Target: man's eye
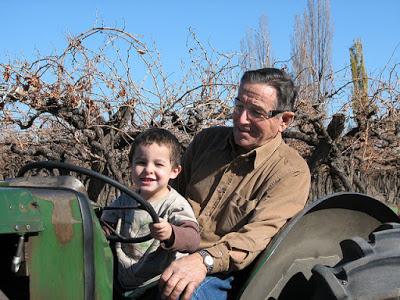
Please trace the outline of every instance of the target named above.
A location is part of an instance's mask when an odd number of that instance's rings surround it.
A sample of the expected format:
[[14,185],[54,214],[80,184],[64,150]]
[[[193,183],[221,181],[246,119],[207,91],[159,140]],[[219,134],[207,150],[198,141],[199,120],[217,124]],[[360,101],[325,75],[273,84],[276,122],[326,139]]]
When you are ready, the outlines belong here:
[[250,111],[250,115],[251,114],[256,117],[260,117],[264,116],[264,112],[260,110],[251,109]]
[[244,104],[238,99],[235,99],[234,101],[234,105],[236,108],[240,108],[242,109],[244,108]]
[[236,103],[238,104],[235,104],[235,108],[239,110],[243,110],[244,109],[244,105],[240,103]]

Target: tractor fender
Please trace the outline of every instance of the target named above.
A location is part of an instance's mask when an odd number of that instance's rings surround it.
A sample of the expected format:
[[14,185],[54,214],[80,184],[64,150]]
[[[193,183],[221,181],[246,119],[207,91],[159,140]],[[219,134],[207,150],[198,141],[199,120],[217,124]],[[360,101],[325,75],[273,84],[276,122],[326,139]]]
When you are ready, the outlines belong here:
[[309,279],[312,274],[311,270],[316,264],[332,267],[342,260],[343,256],[340,244],[343,241],[357,236],[367,240],[370,233],[382,224],[390,222],[400,222],[399,217],[387,206],[381,202],[369,196],[358,193],[337,193],[313,202],[307,206],[286,224],[272,240],[251,267],[250,274],[240,293],[239,299],[310,299],[312,295],[312,287]]

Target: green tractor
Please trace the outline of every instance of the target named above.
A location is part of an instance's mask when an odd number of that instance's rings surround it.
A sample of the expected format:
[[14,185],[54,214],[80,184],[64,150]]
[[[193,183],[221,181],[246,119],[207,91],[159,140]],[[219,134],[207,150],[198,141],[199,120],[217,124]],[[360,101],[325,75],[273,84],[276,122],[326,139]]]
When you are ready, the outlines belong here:
[[[123,209],[146,209],[156,223],[158,218],[153,209],[134,192],[114,180],[87,169],[59,162],[35,162],[22,168],[17,178],[0,182],[0,230],[1,248],[0,262],[1,266],[0,299],[112,299],[117,297],[115,291],[116,281],[113,252],[111,245],[115,242],[138,242],[150,238],[131,239],[118,235],[105,236],[99,220],[100,209],[89,200],[83,184],[73,176],[43,176],[22,177],[26,172],[33,169],[56,169],[75,172],[101,180],[136,199],[142,205]],[[236,299],[398,299],[400,292],[400,221],[396,213],[382,203],[368,196],[355,193],[339,193],[314,202],[308,206],[285,225],[253,264],[242,272],[241,290]],[[123,291],[117,298],[130,299],[132,291]]]

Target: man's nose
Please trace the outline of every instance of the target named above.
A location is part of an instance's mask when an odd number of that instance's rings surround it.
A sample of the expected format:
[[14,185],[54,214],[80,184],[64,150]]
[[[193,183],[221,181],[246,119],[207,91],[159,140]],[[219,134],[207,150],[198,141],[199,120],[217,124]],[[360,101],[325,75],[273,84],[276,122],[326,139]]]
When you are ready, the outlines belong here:
[[238,116],[238,119],[240,123],[249,123],[250,119],[249,118],[249,114],[247,109],[245,107],[240,113]]

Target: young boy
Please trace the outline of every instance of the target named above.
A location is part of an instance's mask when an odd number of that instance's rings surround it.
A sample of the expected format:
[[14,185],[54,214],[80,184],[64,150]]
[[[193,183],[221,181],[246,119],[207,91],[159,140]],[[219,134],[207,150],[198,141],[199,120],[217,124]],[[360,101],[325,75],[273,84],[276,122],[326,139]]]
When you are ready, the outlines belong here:
[[[131,178],[138,194],[151,204],[160,218],[160,223],[153,223],[149,214],[142,210],[105,210],[102,216],[102,220],[108,223],[116,224],[116,229],[125,236],[132,237],[140,237],[150,233],[154,239],[146,242],[132,244],[128,243],[116,243],[116,249],[119,263],[118,270],[118,279],[123,289],[130,289],[145,286],[157,280],[165,268],[175,259],[187,253],[191,253],[197,250],[200,241],[199,228],[192,209],[188,202],[172,188],[168,184],[170,179],[175,179],[181,170],[180,160],[181,152],[180,144],[175,136],[167,130],[158,128],[152,128],[138,135],[132,145],[129,156],[131,168]],[[115,207],[135,205],[136,201],[123,194],[112,202],[111,206]]]

